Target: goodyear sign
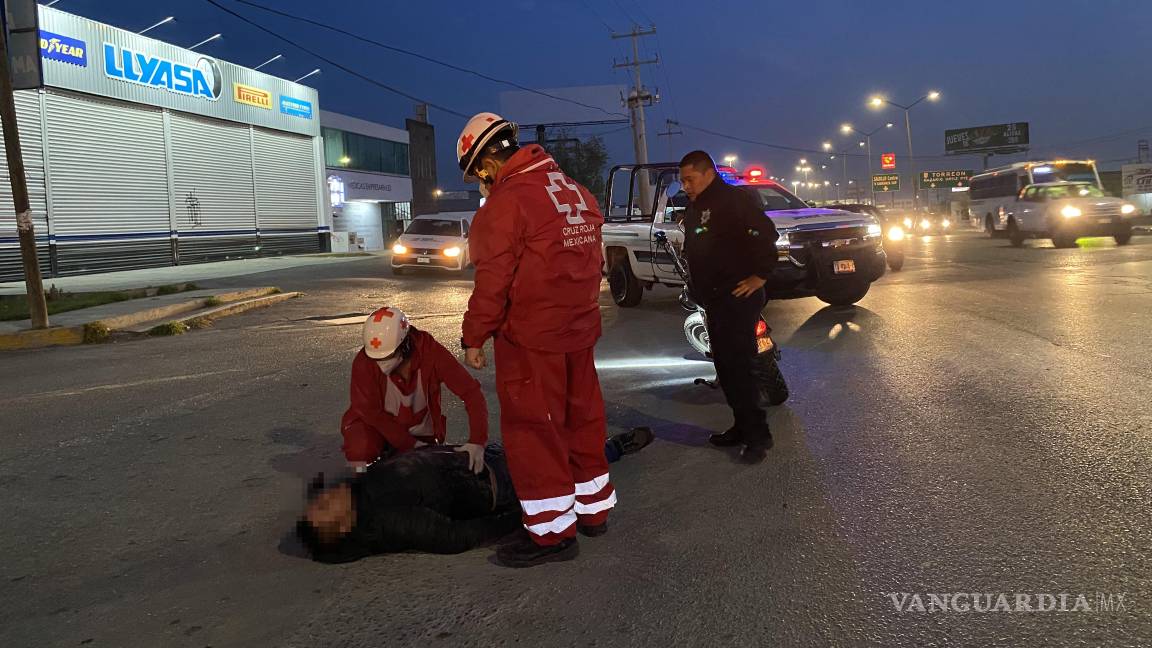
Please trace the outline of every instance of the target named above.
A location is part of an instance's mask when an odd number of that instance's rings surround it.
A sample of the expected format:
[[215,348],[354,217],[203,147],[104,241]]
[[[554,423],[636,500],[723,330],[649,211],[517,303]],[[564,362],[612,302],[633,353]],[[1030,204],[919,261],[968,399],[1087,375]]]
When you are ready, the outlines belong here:
[[900,190],[900,174],[892,173],[890,174],[874,174],[872,178],[873,192],[892,192]]
[[87,44],[81,40],[64,36],[41,30],[39,34],[40,40],[40,51],[42,59],[56,61],[86,67],[88,62],[87,55]]
[[924,171],[920,173],[918,181],[919,189],[960,188],[969,186],[970,180],[977,173],[973,170],[943,170],[939,171]]
[[207,57],[200,57],[194,65],[186,65],[158,56],[148,54],[108,43],[103,44],[105,75],[111,78],[214,101],[220,97],[222,83],[219,65],[214,60]]
[[234,83],[234,100],[240,103],[271,111],[272,105],[272,96],[270,92],[244,84]]

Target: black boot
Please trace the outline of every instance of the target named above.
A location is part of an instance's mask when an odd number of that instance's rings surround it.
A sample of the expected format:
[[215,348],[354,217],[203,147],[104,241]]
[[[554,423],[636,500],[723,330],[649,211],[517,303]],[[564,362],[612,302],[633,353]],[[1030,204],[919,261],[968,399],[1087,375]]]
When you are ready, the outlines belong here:
[[723,433],[712,434],[709,438],[709,442],[713,445],[720,447],[729,447],[739,445],[744,441],[742,433],[736,426]]
[[555,562],[571,560],[577,557],[579,553],[579,546],[575,538],[567,538],[554,545],[539,545],[530,538],[521,538],[513,542],[501,546],[497,549],[496,556],[499,563],[507,567],[520,568],[530,567],[550,562]]
[[767,456],[768,451],[773,445],[773,438],[766,425],[762,430],[747,442],[742,449],[740,455],[741,459],[746,463],[755,464],[762,462]]
[[589,537],[597,537],[605,535],[608,530],[608,526],[607,521],[598,525],[578,525],[577,529],[580,534]]

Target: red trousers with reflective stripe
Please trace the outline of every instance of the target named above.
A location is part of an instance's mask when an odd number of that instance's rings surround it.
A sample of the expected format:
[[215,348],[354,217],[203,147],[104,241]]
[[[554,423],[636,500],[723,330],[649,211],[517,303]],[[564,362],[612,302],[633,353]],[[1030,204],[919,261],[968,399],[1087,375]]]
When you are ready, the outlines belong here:
[[608,465],[604,450],[606,431],[605,407],[595,367],[593,348],[569,353],[547,353],[519,347],[498,335],[495,341],[495,361],[498,395],[501,408],[501,429],[511,477],[522,506],[524,524],[537,544],[547,545],[575,535],[577,519],[582,526],[602,524],[617,500],[608,476]]

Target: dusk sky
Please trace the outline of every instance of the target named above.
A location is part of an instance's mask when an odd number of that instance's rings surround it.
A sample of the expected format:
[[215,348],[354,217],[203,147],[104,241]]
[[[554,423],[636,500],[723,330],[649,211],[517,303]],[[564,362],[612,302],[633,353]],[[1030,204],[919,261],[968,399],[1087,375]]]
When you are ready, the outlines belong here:
[[[864,102],[878,91],[898,102],[910,102],[933,88],[943,93],[940,103],[918,105],[911,114],[918,168],[979,168],[979,158],[943,158],[944,129],[1016,121],[1030,121],[1034,158],[1061,155],[1095,158],[1107,170],[1136,155],[1137,139],[1152,136],[1152,85],[1146,82],[1152,2],[1137,0],[970,2],[851,1],[666,3],[649,0],[521,0],[504,3],[257,0],[263,4],[533,88],[627,84],[629,78],[611,62],[625,58],[627,41],[609,39],[609,28],[626,32],[633,22],[655,23],[659,38],[643,38],[642,58],[659,55],[662,64],[643,69],[646,85],[661,92],[662,102],[649,111],[650,158],[661,161],[698,147],[767,166],[771,174],[791,176],[799,155],[703,134],[688,124],[753,140],[814,149],[825,140],[854,145],[837,131],[845,120],[869,129],[890,119],[899,126],[874,138],[873,154],[894,150],[902,161],[907,148],[900,110],[871,111]],[[204,0],[61,0],[55,8],[137,31],[171,14],[178,20],[149,34],[185,47],[219,31],[225,38],[204,48],[205,53],[252,67],[279,52],[286,56],[264,71],[292,79],[320,66],[324,73],[307,81],[319,89],[321,108],[401,127],[414,103],[349,74],[226,14]],[[229,0],[217,0],[261,25],[382,83],[461,113],[499,109],[499,93],[514,89],[385,50]],[[437,129],[441,184],[447,189],[461,186],[451,146],[465,120],[433,108],[430,117]],[[580,128],[579,134],[604,133],[615,162],[631,162],[631,134],[617,125]],[[655,136],[667,117],[685,123],[684,134],[671,142]],[[850,176],[864,178],[864,159],[850,162]]]

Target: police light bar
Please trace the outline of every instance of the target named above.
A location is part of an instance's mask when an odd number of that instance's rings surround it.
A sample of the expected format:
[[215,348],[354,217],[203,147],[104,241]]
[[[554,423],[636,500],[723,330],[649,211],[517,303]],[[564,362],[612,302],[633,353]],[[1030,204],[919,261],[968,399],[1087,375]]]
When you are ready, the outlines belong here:
[[750,178],[757,179],[763,177],[764,173],[764,169],[756,167],[752,167],[746,170],[746,175]]

